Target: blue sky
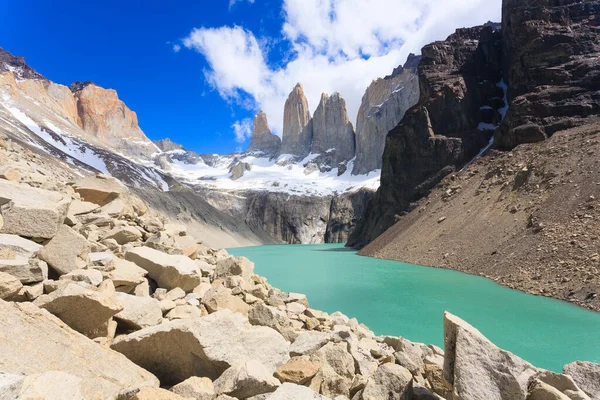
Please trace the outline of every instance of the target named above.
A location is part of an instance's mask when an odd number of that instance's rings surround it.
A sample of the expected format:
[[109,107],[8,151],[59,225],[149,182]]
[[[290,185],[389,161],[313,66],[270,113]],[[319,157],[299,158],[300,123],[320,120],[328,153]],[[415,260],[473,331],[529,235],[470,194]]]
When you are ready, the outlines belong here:
[[422,45],[436,39],[443,39],[457,27],[475,25],[500,17],[500,0],[222,0],[146,1],[106,0],[99,2],[64,0],[38,0],[20,1],[0,0],[0,46],[16,55],[22,55],[31,66],[53,81],[67,85],[76,80],[91,80],[101,86],[116,89],[121,99],[138,114],[140,126],[151,139],[168,137],[190,149],[205,153],[224,153],[246,148],[252,116],[260,109],[265,109],[274,133],[281,132],[284,99],[297,81],[301,81],[305,87],[311,110],[315,109],[321,92],[339,91],[346,99],[351,121],[355,119],[361,96],[370,81],[388,73],[405,59],[409,51],[418,52]]

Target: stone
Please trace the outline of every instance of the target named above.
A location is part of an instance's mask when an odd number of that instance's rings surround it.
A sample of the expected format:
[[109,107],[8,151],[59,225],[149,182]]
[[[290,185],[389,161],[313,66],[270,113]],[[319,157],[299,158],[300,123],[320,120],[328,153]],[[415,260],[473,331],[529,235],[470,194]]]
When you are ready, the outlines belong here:
[[185,225],[179,224],[169,223],[164,225],[164,231],[171,236],[186,236],[187,234],[187,228]]
[[326,344],[331,340],[331,334],[323,332],[309,331],[304,331],[299,333],[298,337],[296,339],[292,344],[290,348],[290,353],[292,356],[312,354]]
[[[48,373],[56,371],[72,375],[80,379],[81,398],[116,398],[121,391],[144,387],[156,387],[160,384],[153,375],[137,366],[122,355],[97,344],[74,331],[54,316],[30,303],[8,303],[0,300],[0,335],[3,339],[0,343],[0,371],[11,374],[29,376]],[[47,385],[38,385],[42,388]]]
[[270,371],[258,361],[254,360],[250,360],[237,363],[228,369],[217,379],[214,382],[215,391],[219,394],[225,394],[234,397],[244,399],[254,396],[275,391],[280,384],[280,382],[272,376],[272,371]]
[[209,379],[205,377],[191,377],[169,389],[174,393],[186,398],[197,400],[213,400],[216,398],[216,394],[213,382]]
[[15,257],[32,258],[42,247],[42,246],[30,240],[28,240],[19,236],[15,235],[0,234],[0,251],[4,249],[11,250],[14,252]]
[[313,138],[312,142],[311,153],[317,154],[322,153],[331,153],[334,148],[336,163],[351,160],[355,155],[355,135],[353,126],[348,117],[346,109],[346,102],[337,92],[330,96],[324,93],[322,94],[320,102],[313,116]]
[[355,374],[355,367],[354,360],[347,350],[347,345],[344,343],[336,343],[330,342],[315,352],[313,356],[320,361],[321,361],[323,369],[328,368],[340,376],[352,380]]
[[23,284],[27,284],[41,282],[48,278],[48,265],[43,261],[36,259],[30,259],[18,257],[13,260],[0,260],[0,272],[5,272],[19,279]]
[[387,363],[381,365],[373,375],[369,378],[361,395],[361,400],[376,400],[381,399],[398,400],[402,400],[411,398],[412,388],[412,382],[413,378],[410,372],[405,368],[395,364]]
[[98,209],[99,207],[98,205],[93,203],[79,200],[73,200],[70,205],[68,212],[69,215],[73,215],[75,216],[83,214],[87,214],[92,212]]
[[308,388],[307,387],[290,383],[283,383],[275,392],[266,398],[268,400],[293,400],[297,399],[308,400],[329,400],[329,398],[321,395]]
[[301,156],[310,152],[310,144],[312,140],[312,129],[306,129],[309,124],[310,118],[310,114],[308,104],[302,85],[298,83],[289,95],[285,103],[284,110],[284,116],[281,153]]
[[187,304],[185,305],[179,305],[170,310],[166,315],[166,318],[170,320],[185,319],[197,318],[202,316],[201,310],[196,306]]
[[290,359],[287,363],[282,365],[276,371],[274,376],[282,382],[288,382],[301,385],[306,383],[317,374],[321,366],[320,362],[312,361],[309,356],[297,356]]
[[9,181],[20,182],[21,178],[21,177],[20,173],[16,170],[7,166],[3,166],[1,167],[0,168],[0,179],[8,180]]
[[179,299],[183,299],[186,295],[185,291],[178,287],[175,288],[167,292],[162,299],[164,300],[168,300],[175,301]]
[[183,255],[187,256],[193,259],[195,259],[197,256],[198,245],[196,240],[191,236],[187,235],[185,236],[174,236],[174,240],[176,244],[181,250]]
[[9,274],[0,271],[0,299],[4,300],[9,299],[13,296],[19,293],[19,292],[23,286],[19,279]]
[[69,283],[46,295],[42,295],[34,301],[34,304],[41,308],[45,309],[59,318],[73,329],[91,338],[106,337],[109,331],[109,320],[123,308],[115,298],[98,291],[85,288],[75,283]]
[[133,262],[148,272],[148,276],[157,282],[161,288],[172,289],[178,287],[182,289],[186,292],[190,292],[201,283],[201,274],[194,261],[187,257],[182,255],[171,255],[146,247],[139,247],[128,250],[125,255],[126,259]]
[[115,286],[116,290],[120,292],[129,293],[140,284],[147,282],[145,278],[148,272],[145,269],[141,268],[134,263],[123,259],[116,258],[112,264],[114,269],[103,273],[104,278],[112,280]]
[[142,297],[121,293],[116,293],[116,298],[122,307],[121,311],[114,315],[115,320],[121,325],[127,329],[133,330],[137,330],[160,324],[163,318],[160,301],[149,297]]
[[280,334],[269,328],[248,325],[247,319],[240,314],[225,310],[221,310],[210,315],[194,319],[172,321],[138,331],[122,337],[116,338],[111,347],[127,356],[132,361],[157,375],[163,385],[176,384],[192,376],[204,376],[215,380],[228,368],[239,362],[253,360],[261,362],[270,373],[288,360],[289,344]]
[[68,196],[59,193],[31,187],[26,185],[0,179],[0,210],[4,223],[0,233],[9,234],[33,238],[50,239],[55,235],[65,219],[71,200]]
[[219,260],[216,265],[215,272],[215,278],[224,278],[230,276],[240,276],[249,283],[254,272],[254,265],[251,261],[244,257],[234,257],[232,256]]
[[285,313],[286,312],[281,311],[274,307],[259,303],[251,309],[248,315],[249,320],[252,325],[257,325],[270,327],[283,335],[286,340],[293,342],[298,335],[293,328],[290,320]]
[[570,400],[570,398],[552,386],[538,380],[534,380],[534,381],[530,383],[528,389],[527,400]]
[[356,158],[352,174],[361,175],[382,168],[382,157],[388,132],[394,128],[402,119],[406,111],[417,103],[419,99],[419,81],[417,67],[421,57],[410,54],[404,65],[395,69],[391,75],[374,80],[367,88],[364,95],[358,112],[356,126]]
[[126,400],[189,400],[179,395],[162,388],[143,388],[130,396],[126,396]]
[[[558,374],[551,371],[541,371],[531,378],[528,387],[528,395],[527,399],[536,400],[541,400],[545,399],[547,395],[556,396],[560,398],[582,400],[590,400],[590,397],[578,387],[570,376]],[[547,384],[550,388],[546,387]]]
[[[28,376],[14,375],[10,375],[13,379],[9,387],[3,387],[0,383],[0,399],[39,399],[50,400],[73,399],[83,399],[85,395],[82,390],[82,379],[78,377],[64,372],[56,371],[49,371],[39,374],[33,374]],[[0,382],[2,378],[0,373]]]
[[93,286],[97,286],[103,281],[103,277],[102,272],[92,269],[78,269],[70,272],[64,275],[60,276],[60,280],[69,280],[75,282],[84,282]]
[[204,304],[209,312],[215,312],[219,310],[226,309],[246,315],[247,315],[251,307],[242,300],[242,299],[231,294],[231,290],[221,285],[215,285],[213,288],[206,292],[202,299],[202,304]]
[[127,191],[126,187],[120,182],[114,178],[99,174],[95,176],[87,177],[77,181],[73,186],[74,191],[80,194],[82,199],[87,202],[95,204],[99,206],[103,206],[109,203]]
[[233,180],[237,180],[244,176],[244,175],[246,171],[250,171],[252,169],[252,165],[248,163],[238,161],[230,167],[231,179]]
[[299,303],[295,302],[291,302],[293,303],[287,303],[286,307],[288,312],[292,314],[303,314],[307,308],[303,305]]
[[[498,348],[486,338],[476,329],[461,319],[445,311],[444,318],[444,341],[445,357],[443,371],[443,377],[453,388],[453,398],[456,400],[478,398],[484,398],[492,400],[526,399],[528,380],[538,372],[537,368],[509,352]],[[496,371],[502,371],[502,379],[498,379]]]
[[119,245],[123,245],[129,243],[138,241],[142,239],[142,234],[140,230],[135,227],[129,226],[119,226],[114,228],[106,234],[103,239],[114,239]]
[[281,139],[277,136],[272,134],[269,127],[266,114],[261,110],[254,116],[252,135],[248,150],[250,152],[256,151],[264,153],[268,155],[274,155],[278,154],[281,147]]
[[587,394],[592,400],[600,400],[600,364],[583,361],[575,361],[575,362],[565,365],[563,369],[563,373],[570,376],[581,390]]
[[38,253],[39,258],[48,263],[49,266],[61,276],[75,270],[87,267],[88,261],[88,256],[91,250],[91,246],[87,239],[66,225],[62,225],[56,234]]

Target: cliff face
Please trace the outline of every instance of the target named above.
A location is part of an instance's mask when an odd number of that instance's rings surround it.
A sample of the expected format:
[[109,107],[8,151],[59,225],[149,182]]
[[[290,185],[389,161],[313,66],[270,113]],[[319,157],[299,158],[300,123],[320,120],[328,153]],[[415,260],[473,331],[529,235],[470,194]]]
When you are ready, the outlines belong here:
[[330,96],[324,93],[314,114],[312,122],[313,138],[311,149],[311,153],[325,153],[335,148],[335,154],[336,162],[340,162],[347,161],[355,157],[355,136],[352,124],[349,120],[347,113],[345,100],[337,92]]
[[253,128],[251,140],[248,151],[258,151],[270,155],[278,154],[281,148],[281,139],[277,136],[272,134],[269,127],[266,114],[261,110],[256,115],[253,122]]
[[18,80],[30,79],[35,80],[40,80],[47,81],[47,79],[32,68],[28,65],[26,63],[23,57],[19,56],[15,56],[0,47],[0,73],[7,72],[12,72]]
[[356,159],[354,164],[353,175],[363,174],[382,168],[382,157],[388,132],[398,124],[408,109],[416,104],[419,99],[419,83],[417,70],[421,57],[410,54],[404,66],[400,66],[389,76],[373,81],[363,96],[361,105],[358,112],[356,127]]
[[505,0],[503,6],[503,19],[505,70],[509,89],[508,94],[511,106],[495,141],[502,149],[510,149],[521,143],[530,143],[543,140],[558,131],[585,124],[587,118],[600,113],[600,70],[598,60],[600,56],[600,1],[576,1],[541,0],[535,1]]
[[312,131],[311,126],[307,126],[310,120],[310,113],[307,100],[304,94],[302,85],[298,83],[289,95],[284,107],[284,119],[282,139],[282,145],[281,152],[284,154],[303,155],[308,154],[312,140]]
[[493,133],[487,126],[497,127],[501,117],[496,110],[504,106],[502,89],[497,85],[502,76],[501,53],[501,33],[492,24],[468,29],[459,29],[445,41],[432,43],[422,49],[422,58],[419,68],[420,100],[418,104],[407,111],[401,122],[388,134],[383,159],[381,186],[362,220],[350,237],[349,245],[362,247],[377,237],[393,224],[399,215],[409,210],[411,203],[428,192],[445,176],[459,166],[472,159],[488,142]]
[[139,126],[136,113],[132,111],[119,99],[116,91],[102,88],[91,83],[81,84],[71,85],[77,104],[77,108],[82,128],[88,133],[96,137],[109,146],[136,157],[149,158],[159,150],[146,136]]

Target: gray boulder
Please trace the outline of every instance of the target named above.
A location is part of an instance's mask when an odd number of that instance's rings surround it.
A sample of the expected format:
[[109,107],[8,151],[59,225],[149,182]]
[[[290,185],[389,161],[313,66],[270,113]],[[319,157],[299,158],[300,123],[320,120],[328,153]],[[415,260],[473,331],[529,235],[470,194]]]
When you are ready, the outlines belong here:
[[278,380],[273,377],[273,372],[269,370],[259,362],[255,360],[249,360],[237,363],[225,371],[214,383],[215,391],[219,394],[224,394],[241,399],[275,391],[280,384]]
[[91,250],[91,245],[87,239],[66,225],[62,225],[54,237],[38,253],[39,258],[48,263],[48,265],[60,275],[66,274],[74,270],[86,268],[88,264],[88,256]]
[[563,373],[571,376],[574,381],[580,389],[584,391],[592,400],[600,400],[600,364],[582,361],[575,361],[575,362],[565,365],[563,369]]

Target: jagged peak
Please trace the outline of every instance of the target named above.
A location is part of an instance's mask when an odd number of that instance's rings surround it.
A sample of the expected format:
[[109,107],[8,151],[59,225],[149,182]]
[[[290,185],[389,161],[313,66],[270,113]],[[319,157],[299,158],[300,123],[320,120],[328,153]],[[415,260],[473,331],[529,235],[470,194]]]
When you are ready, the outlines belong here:
[[75,81],[69,85],[69,89],[70,89],[72,93],[76,93],[82,90],[86,87],[90,85],[96,85],[91,81],[82,81],[84,82],[79,81]]
[[20,56],[15,56],[11,53],[0,47],[0,73],[5,72],[12,72],[17,79],[30,79],[47,81],[47,79],[32,68],[26,63],[24,57]]

